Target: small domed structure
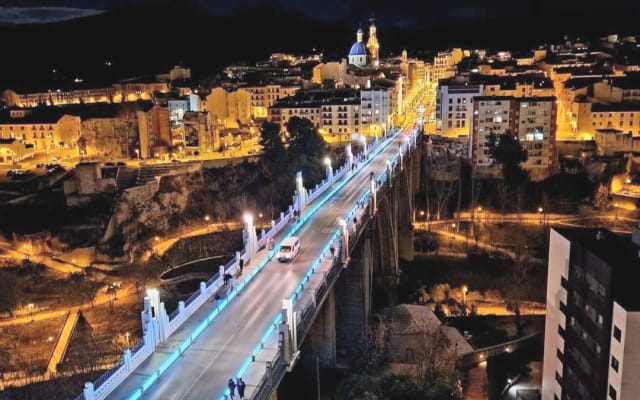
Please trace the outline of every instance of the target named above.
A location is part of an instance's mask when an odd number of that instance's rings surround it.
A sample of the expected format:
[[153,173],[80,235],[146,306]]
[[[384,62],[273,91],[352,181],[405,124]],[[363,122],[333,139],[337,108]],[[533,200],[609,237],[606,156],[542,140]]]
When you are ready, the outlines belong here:
[[348,57],[348,61],[350,65],[354,65],[360,67],[366,66],[367,62],[367,56],[366,47],[363,41],[363,33],[362,29],[358,29],[357,34],[357,40],[352,46],[349,53]]

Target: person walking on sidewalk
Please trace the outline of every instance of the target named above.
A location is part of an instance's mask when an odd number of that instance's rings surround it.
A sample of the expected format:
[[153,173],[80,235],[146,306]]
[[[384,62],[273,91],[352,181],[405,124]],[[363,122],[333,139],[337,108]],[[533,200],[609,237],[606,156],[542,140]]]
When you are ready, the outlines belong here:
[[330,252],[333,259],[335,256],[335,248],[333,244],[333,242],[330,247]]
[[239,262],[239,266],[240,274],[242,274],[244,265],[244,259],[242,258],[240,258]]
[[233,379],[229,379],[228,383],[228,387],[230,394],[230,399],[234,399],[235,394],[236,384]]
[[237,387],[238,393],[240,400],[244,400],[244,394],[246,385],[242,378],[238,378],[237,381]]

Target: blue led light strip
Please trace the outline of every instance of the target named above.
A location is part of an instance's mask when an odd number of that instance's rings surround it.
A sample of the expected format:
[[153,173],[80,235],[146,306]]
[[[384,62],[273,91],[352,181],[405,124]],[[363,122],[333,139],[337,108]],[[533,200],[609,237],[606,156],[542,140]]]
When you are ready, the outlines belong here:
[[[142,387],[135,390],[129,398],[129,400],[136,400],[140,398],[158,378],[178,357],[197,337],[238,293],[242,289],[268,264],[279,249],[283,241],[294,234],[301,229],[302,225],[339,190],[357,174],[348,175],[350,171],[347,171],[347,176],[332,189],[304,215],[280,242],[276,245],[243,282],[238,285],[196,328],[192,333],[165,362],[163,362],[159,369],[152,374],[143,382]],[[261,350],[265,341],[282,320],[282,314],[278,313],[262,338],[259,344],[255,347],[253,352],[242,365],[236,376],[242,376],[252,361],[256,353]],[[393,138],[403,131],[399,130],[386,139],[387,143],[382,143],[371,153],[369,158],[362,163],[360,169],[366,165],[378,154],[391,143]],[[311,267],[294,293],[295,294],[301,290],[306,279],[313,271],[319,262],[318,259]],[[325,253],[329,247],[329,242],[322,251]],[[338,233],[336,232],[331,240],[334,240]],[[221,399],[225,398],[224,394]]]
[[[282,320],[282,313],[278,313],[273,322],[254,349],[252,353],[244,362],[235,375],[238,377],[242,377],[258,352],[262,349],[264,344],[275,328]],[[327,194],[323,198],[318,204],[316,204],[306,216],[302,218],[301,223],[290,230],[289,236],[293,235],[301,228],[302,224],[312,215],[330,198],[348,182],[356,174],[353,174],[339,184]],[[313,263],[290,297],[296,298],[299,293],[303,290],[304,285],[319,264],[322,258],[322,256]],[[392,142],[392,139],[403,131],[399,130],[388,138],[388,143],[381,145],[374,150],[366,161],[362,165],[366,165],[378,154]],[[329,250],[331,243],[341,234],[341,229],[337,227],[336,231],[322,249],[321,254],[325,254]],[[370,188],[361,196],[359,201],[366,199],[370,194]],[[218,400],[226,400],[230,390],[226,389],[224,393]],[[347,214],[347,219],[357,208],[356,204]],[[386,169],[376,177],[381,178],[386,172]],[[396,154],[396,159],[400,156]],[[281,241],[278,246],[283,242]]]

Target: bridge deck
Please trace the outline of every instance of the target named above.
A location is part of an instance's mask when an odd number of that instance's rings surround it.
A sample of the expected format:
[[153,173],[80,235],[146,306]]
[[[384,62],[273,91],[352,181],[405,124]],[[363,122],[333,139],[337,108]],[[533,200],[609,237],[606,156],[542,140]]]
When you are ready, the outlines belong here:
[[[273,260],[234,298],[200,335],[197,339],[157,380],[143,395],[142,399],[218,399],[224,394],[228,379],[236,377],[236,373],[258,343],[283,305],[282,300],[291,295],[312,264],[319,256],[328,239],[338,228],[338,219],[346,215],[363,193],[370,188],[369,177],[371,172],[378,174],[386,169],[386,161],[398,153],[397,138],[384,149],[363,168],[357,170],[351,180],[347,183],[312,216],[305,222],[297,233],[301,241],[301,250],[295,261],[286,264]],[[139,388],[211,312],[215,302],[207,302],[177,331],[163,344],[114,391],[106,398],[111,399],[128,399],[135,390]],[[259,263],[257,259],[246,266],[244,276],[248,276],[251,268]],[[266,256],[264,249],[257,258]]]

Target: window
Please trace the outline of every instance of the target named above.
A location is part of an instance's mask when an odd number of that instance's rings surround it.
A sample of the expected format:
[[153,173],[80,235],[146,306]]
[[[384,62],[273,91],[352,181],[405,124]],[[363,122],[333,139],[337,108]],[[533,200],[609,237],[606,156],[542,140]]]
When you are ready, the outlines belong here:
[[613,337],[619,342],[621,342],[621,331],[618,327],[614,325]]
[[609,398],[616,400],[617,396],[617,392],[613,386],[609,385]]
[[612,354],[611,361],[611,368],[616,372],[618,372],[619,368],[619,362]]

